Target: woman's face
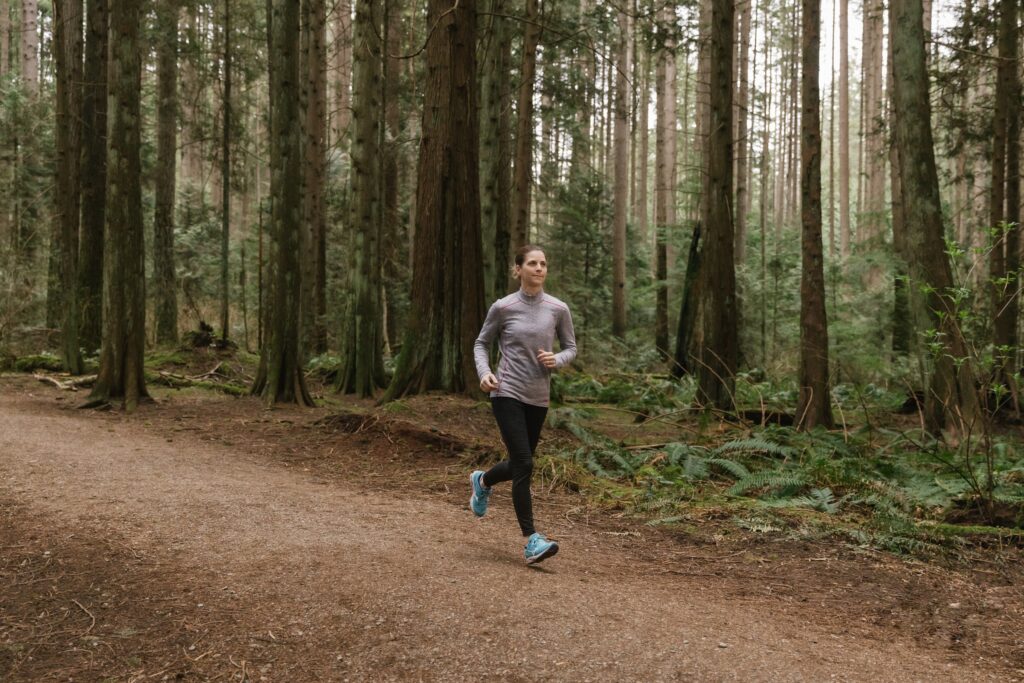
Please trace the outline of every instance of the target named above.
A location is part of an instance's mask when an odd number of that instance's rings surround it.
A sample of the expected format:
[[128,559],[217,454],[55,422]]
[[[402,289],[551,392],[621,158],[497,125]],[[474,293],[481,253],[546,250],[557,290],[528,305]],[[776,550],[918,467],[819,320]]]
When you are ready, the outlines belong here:
[[516,265],[516,271],[519,276],[524,287],[531,288],[538,288],[542,286],[546,278],[547,270],[547,264],[544,252],[539,250],[534,250],[527,253],[521,266]]

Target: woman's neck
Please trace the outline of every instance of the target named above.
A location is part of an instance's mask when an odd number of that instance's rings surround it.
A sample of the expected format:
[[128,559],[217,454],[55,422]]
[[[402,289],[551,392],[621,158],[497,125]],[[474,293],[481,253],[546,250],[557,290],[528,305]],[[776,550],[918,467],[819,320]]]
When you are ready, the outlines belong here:
[[543,286],[529,287],[523,283],[520,291],[527,295],[532,297],[540,294],[543,290]]

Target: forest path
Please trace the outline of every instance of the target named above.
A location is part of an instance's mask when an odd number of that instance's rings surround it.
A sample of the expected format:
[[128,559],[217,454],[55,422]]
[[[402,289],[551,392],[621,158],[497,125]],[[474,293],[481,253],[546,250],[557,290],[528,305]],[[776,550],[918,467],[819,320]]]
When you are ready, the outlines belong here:
[[525,567],[507,496],[497,499],[495,512],[480,520],[446,496],[329,480],[261,457],[257,448],[210,443],[184,431],[157,430],[161,407],[145,407],[133,417],[76,411],[55,402],[56,391],[0,378],[0,542],[7,557],[0,573],[0,680],[264,680],[273,681],[360,680],[759,681],[917,681],[1006,679],[1006,670],[923,646],[896,631],[875,632],[829,619],[830,605],[779,599],[731,597],[715,575],[675,575],[645,560],[606,531],[573,526],[570,536],[551,525],[563,552],[536,568]]

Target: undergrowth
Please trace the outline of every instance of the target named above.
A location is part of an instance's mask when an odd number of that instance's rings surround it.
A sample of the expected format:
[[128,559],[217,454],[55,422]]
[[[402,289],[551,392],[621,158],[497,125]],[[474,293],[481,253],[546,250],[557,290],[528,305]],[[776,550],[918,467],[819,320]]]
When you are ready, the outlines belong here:
[[[843,389],[854,411],[859,403],[864,425],[837,431],[802,432],[789,427],[738,422],[735,429],[722,432],[704,428],[694,436],[655,445],[627,447],[604,434],[594,404],[611,403],[648,414],[682,412],[691,387],[654,376],[600,379],[580,375],[560,381],[561,399],[569,404],[551,411],[549,423],[575,436],[542,460],[540,470],[550,482],[588,491],[598,503],[644,515],[650,524],[691,524],[712,510],[754,533],[781,533],[800,538],[837,537],[858,545],[915,555],[956,552],[968,542],[982,543],[1024,540],[1024,450],[1018,440],[1007,436],[995,438],[992,494],[1003,514],[999,520],[985,519],[972,482],[989,475],[987,471],[970,471],[942,441],[873,423],[873,414],[892,410],[893,397],[880,388]],[[663,381],[676,385],[669,391]]]

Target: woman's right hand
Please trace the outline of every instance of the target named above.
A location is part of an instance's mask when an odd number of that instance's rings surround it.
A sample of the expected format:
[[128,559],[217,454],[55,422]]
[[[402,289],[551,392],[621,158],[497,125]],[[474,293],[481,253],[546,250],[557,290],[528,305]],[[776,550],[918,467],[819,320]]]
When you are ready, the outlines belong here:
[[493,373],[489,373],[483,377],[480,383],[481,390],[488,393],[498,388],[498,381],[496,377]]

